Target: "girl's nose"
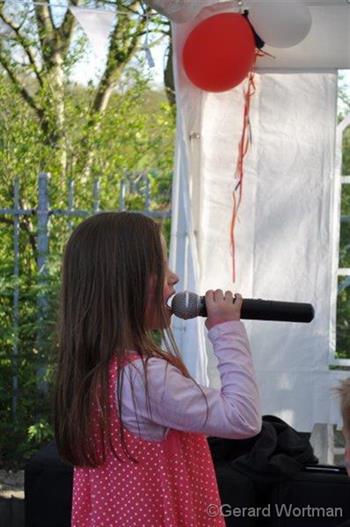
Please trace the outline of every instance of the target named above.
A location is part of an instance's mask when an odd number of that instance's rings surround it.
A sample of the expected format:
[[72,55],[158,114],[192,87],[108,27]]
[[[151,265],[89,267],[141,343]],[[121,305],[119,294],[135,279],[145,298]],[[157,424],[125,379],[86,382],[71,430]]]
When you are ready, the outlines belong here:
[[172,273],[172,282],[174,285],[179,282],[180,279],[179,278],[175,273]]

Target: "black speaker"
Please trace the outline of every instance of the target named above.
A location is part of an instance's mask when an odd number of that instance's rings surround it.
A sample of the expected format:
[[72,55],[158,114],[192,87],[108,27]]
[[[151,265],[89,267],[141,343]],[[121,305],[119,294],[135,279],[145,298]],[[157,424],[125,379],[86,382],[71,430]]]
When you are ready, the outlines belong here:
[[345,468],[331,465],[305,466],[302,471],[294,477],[276,486],[272,494],[270,502],[271,508],[271,527],[299,527],[303,526],[312,527],[333,527],[341,525],[350,520],[350,479],[347,474]]
[[53,441],[40,449],[25,465],[25,479],[24,483],[25,491],[25,527],[70,527],[71,521],[72,494],[73,474],[73,467],[62,462],[59,457],[55,441]]

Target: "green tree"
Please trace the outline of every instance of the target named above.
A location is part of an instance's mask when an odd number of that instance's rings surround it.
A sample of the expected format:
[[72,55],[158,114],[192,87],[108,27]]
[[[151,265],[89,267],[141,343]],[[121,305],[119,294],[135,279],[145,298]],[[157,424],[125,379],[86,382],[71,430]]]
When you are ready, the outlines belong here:
[[[71,83],[70,73],[74,64],[85,52],[85,38],[74,39],[74,20],[69,11],[59,17],[53,7],[26,2],[13,4],[0,2],[0,19],[8,31],[8,37],[0,42],[0,208],[10,208],[13,202],[13,181],[18,177],[21,188],[19,204],[21,208],[35,209],[37,205],[37,178],[40,171],[50,172],[50,208],[64,210],[67,206],[67,183],[73,181],[75,188],[74,208],[91,211],[93,181],[100,179],[100,208],[116,210],[119,204],[119,181],[126,176],[131,180],[142,171],[148,173],[151,183],[151,208],[155,210],[169,210],[174,143],[174,114],[164,92],[151,92],[149,78],[144,73],[144,52],[138,53],[143,42],[147,18],[139,2],[103,2],[110,10],[120,7],[124,14],[118,18],[112,35],[105,69],[97,83],[82,87]],[[48,397],[37,389],[37,368],[44,362],[49,363],[46,378],[50,386],[54,357],[52,353],[55,340],[54,329],[62,250],[70,231],[66,218],[53,216],[50,221],[50,248],[47,285],[41,286],[37,279],[37,216],[20,216],[20,291],[19,334],[15,335],[13,329],[13,217],[4,213],[0,218],[1,237],[0,252],[0,389],[0,466],[21,466],[27,457],[52,435]],[[49,303],[45,331],[45,346],[38,349],[37,296],[45,288]],[[130,193],[125,197],[128,209],[142,210],[145,204],[141,194]],[[167,34],[169,24],[155,20],[151,28]],[[13,393],[17,395],[17,420],[12,420]],[[18,355],[13,358],[13,345],[18,338]],[[15,375],[19,383],[16,391],[12,385]],[[77,224],[82,218],[72,218],[72,227]],[[91,2],[90,7],[101,6],[102,2]],[[169,234],[169,221],[165,221],[165,230]],[[71,5],[82,4],[78,0]]]
[[[77,48],[72,49],[72,44],[75,25],[75,19],[69,8],[59,20],[54,7],[44,3],[23,2],[23,6],[17,2],[11,7],[5,6],[5,0],[0,0],[0,18],[9,31],[7,38],[1,40],[0,51],[0,63],[25,104],[32,109],[37,119],[45,144],[56,150],[62,173],[65,173],[68,160],[65,142],[66,129],[65,94],[67,76],[79,55]],[[123,2],[117,1],[107,3],[121,10],[122,14],[117,16],[117,20],[111,37],[106,66],[94,93],[86,120],[85,137],[89,136],[92,128],[98,126],[98,116],[106,111],[111,96],[127,64],[138,49],[147,24],[147,9],[142,13],[138,12],[139,2],[132,1]],[[81,149],[81,164],[87,170],[92,158],[91,148]],[[74,0],[70,3],[74,6],[82,6],[82,0]],[[91,2],[91,6],[97,7],[98,2]]]
[[[340,277],[338,281],[339,286],[339,290],[337,306],[337,339],[336,349],[338,358],[350,358],[350,282],[349,277]],[[341,215],[343,219],[340,230],[339,263],[339,267],[344,268],[350,268],[350,184],[342,184],[341,207]],[[350,107],[349,86],[346,85],[343,78],[340,78],[339,96],[340,108],[338,119],[340,121],[350,114]],[[342,156],[342,175],[350,175],[350,127],[348,127],[343,135]]]

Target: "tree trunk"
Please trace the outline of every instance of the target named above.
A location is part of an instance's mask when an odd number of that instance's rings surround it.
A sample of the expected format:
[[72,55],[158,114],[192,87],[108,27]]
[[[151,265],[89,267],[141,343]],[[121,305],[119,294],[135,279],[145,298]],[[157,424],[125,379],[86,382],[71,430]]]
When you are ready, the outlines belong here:
[[170,39],[169,44],[167,61],[163,76],[164,80],[165,88],[168,101],[172,108],[175,115],[176,111],[176,100],[174,79],[173,66],[173,56],[172,35],[170,29]]
[[64,62],[63,58],[58,51],[53,55],[52,64],[45,82],[45,92],[44,96],[48,105],[43,105],[46,109],[46,121],[43,125],[47,138],[47,144],[53,148],[57,153],[59,165],[61,169],[61,177],[65,178],[67,167],[67,153],[65,137],[65,108],[64,85],[64,69],[63,71]]

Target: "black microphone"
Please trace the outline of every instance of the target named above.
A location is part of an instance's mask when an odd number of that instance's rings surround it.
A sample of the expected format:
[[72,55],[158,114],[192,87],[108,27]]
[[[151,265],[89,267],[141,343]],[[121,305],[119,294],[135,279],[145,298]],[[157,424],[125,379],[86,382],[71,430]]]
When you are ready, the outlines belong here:
[[[301,303],[276,301],[257,299],[243,299],[242,303],[241,314],[241,319],[280,321],[309,323],[314,317],[314,309],[312,305],[308,303]],[[207,317],[207,310],[204,296],[200,296],[192,292],[185,291],[176,294],[170,298],[172,312],[178,317],[184,319],[190,319],[198,316]]]

